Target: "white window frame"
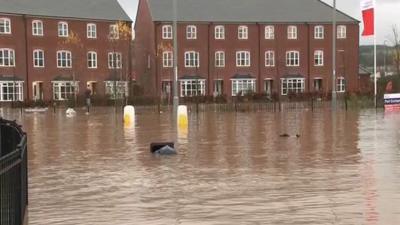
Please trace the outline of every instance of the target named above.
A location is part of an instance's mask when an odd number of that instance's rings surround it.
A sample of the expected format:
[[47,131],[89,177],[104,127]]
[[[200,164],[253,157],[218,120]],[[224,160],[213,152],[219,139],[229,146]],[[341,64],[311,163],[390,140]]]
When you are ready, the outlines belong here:
[[184,79],[180,80],[180,96],[183,97],[205,96],[205,86],[206,80],[204,79]]
[[58,36],[61,37],[68,37],[69,35],[69,30],[68,23],[63,21],[59,22],[58,23]]
[[172,25],[163,25],[162,28],[162,39],[173,39],[173,29]]
[[97,25],[94,23],[88,23],[87,26],[87,38],[90,39],[96,39],[97,37]]
[[119,39],[119,29],[118,24],[110,24],[109,27],[109,39],[115,40]]
[[65,101],[74,97],[75,93],[77,94],[79,92],[79,88],[78,81],[54,81],[52,82],[53,90],[53,100],[58,101]]
[[225,67],[225,52],[223,51],[216,51],[215,54],[215,67],[219,67],[220,68]]
[[15,50],[10,48],[0,48],[0,67],[15,67]]
[[346,91],[346,81],[344,77],[338,77],[337,82],[337,92],[340,93],[345,93]]
[[347,27],[344,25],[340,25],[338,26],[337,27],[337,39],[346,39],[347,35]]
[[44,50],[40,49],[35,49],[33,52],[33,67],[36,68],[43,68],[45,67],[45,63]]
[[95,51],[89,51],[87,54],[87,67],[90,69],[96,69],[98,65],[97,64],[97,52]]
[[199,52],[193,51],[186,51],[184,55],[185,55],[184,60],[185,58],[185,67],[188,68],[198,68],[200,65],[200,56]]
[[187,26],[186,27],[186,38],[189,39],[197,39],[197,27],[194,25],[189,25]]
[[274,67],[275,65],[275,51],[271,50],[269,50],[265,52],[265,67]]
[[316,26],[314,28],[314,39],[324,39],[324,26],[320,25]]
[[252,79],[231,79],[232,86],[231,93],[233,97],[238,96],[239,93],[243,94],[242,95],[250,93],[255,93],[256,91],[256,79]]
[[0,34],[10,34],[12,33],[11,24],[11,20],[8,18],[0,18],[0,26],[2,30],[3,28],[3,31],[0,30]]
[[219,26],[215,26],[214,31],[215,35],[215,39],[217,40],[221,40],[225,39],[225,27],[222,25],[217,25]]
[[288,26],[287,31],[287,37],[289,40],[293,40],[297,39],[298,34],[297,36],[298,31],[297,26],[291,25],[292,26]]
[[291,67],[296,67],[300,66],[300,52],[298,51],[287,51],[286,54],[286,66]]
[[273,25],[267,25],[269,26],[265,26],[265,39],[267,40],[271,40],[275,39],[275,30]]
[[290,93],[304,93],[305,91],[305,79],[303,78],[282,78],[281,81],[281,95],[285,96],[289,94]]
[[32,23],[32,35],[35,36],[42,36],[44,35],[43,26],[43,21],[39,20],[33,20]]
[[129,93],[128,88],[128,82],[126,81],[105,81],[105,94],[110,97],[109,98],[114,100],[117,99],[122,99],[126,97],[128,97]]
[[122,67],[122,53],[118,52],[109,52],[108,55],[108,68],[111,69],[121,69]]
[[173,52],[171,51],[164,51],[163,54],[163,67],[166,68],[172,68],[173,66]]
[[[23,89],[23,81],[15,81],[9,80],[11,81],[0,81],[0,102],[6,102],[19,101],[23,101],[24,96]],[[5,92],[4,94],[4,90],[7,90],[6,94]]]
[[251,55],[250,51],[237,51],[236,54],[236,67],[250,67],[251,65]]
[[324,66],[324,51],[322,50],[315,50],[314,53],[314,66]]
[[56,56],[57,54],[57,68],[72,68],[72,55],[71,51],[65,50],[59,50],[61,51],[57,51]]
[[247,40],[248,38],[248,26],[242,25],[238,27],[238,39],[241,40]]

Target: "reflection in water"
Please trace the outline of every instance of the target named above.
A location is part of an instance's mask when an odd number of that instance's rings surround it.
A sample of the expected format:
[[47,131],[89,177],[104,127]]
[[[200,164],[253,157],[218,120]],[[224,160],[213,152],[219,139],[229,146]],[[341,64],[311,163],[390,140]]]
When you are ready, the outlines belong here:
[[[8,116],[14,117],[22,122],[29,135],[30,195],[29,224],[47,225],[104,224],[282,224],[366,224],[380,225],[400,224],[400,157],[399,142],[400,115],[384,115],[373,111],[332,113],[328,110],[278,113],[204,113],[190,115],[189,128],[185,136],[175,133],[170,114],[137,113],[135,127],[125,128],[122,122],[122,115],[114,114],[114,109],[98,109],[89,116],[79,113],[77,117],[67,119],[63,113],[50,113],[33,115],[8,112]],[[149,154],[149,143],[156,141],[167,141],[178,140],[178,155],[173,157],[159,157]],[[291,137],[285,138],[279,137],[283,133],[288,133]]]

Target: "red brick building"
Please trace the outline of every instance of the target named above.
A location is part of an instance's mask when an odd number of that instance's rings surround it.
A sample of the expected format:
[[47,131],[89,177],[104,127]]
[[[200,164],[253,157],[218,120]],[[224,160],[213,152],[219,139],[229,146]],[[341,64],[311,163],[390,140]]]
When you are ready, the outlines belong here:
[[[178,1],[178,57],[179,91],[181,97],[197,95],[225,95],[229,98],[249,91],[270,94],[276,93],[285,97],[288,93],[310,92],[331,93],[332,86],[332,8],[319,0],[305,0],[301,1],[285,0],[200,0]],[[167,96],[171,94],[173,76],[172,29],[173,13],[172,0],[139,0],[139,8],[135,25],[136,37],[134,50],[136,59],[135,69],[139,81],[143,86],[148,87],[158,95]],[[339,93],[359,91],[358,65],[359,22],[353,18],[339,11],[337,11],[337,63],[336,67],[337,75],[336,87]]]
[[113,98],[127,94],[127,82],[131,77],[131,59],[130,55],[131,41],[130,33],[121,33],[131,26],[130,19],[116,1],[106,0],[70,0],[66,1],[54,0],[33,0],[29,1],[17,0],[0,0],[0,102],[31,100],[62,101],[72,97],[75,91],[79,95],[83,95],[87,89],[90,89],[93,95],[106,96]]

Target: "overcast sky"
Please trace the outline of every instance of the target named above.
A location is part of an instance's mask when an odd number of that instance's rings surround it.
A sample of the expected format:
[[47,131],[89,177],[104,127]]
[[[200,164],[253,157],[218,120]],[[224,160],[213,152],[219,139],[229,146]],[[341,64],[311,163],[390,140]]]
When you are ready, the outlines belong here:
[[[384,41],[388,39],[391,41],[391,29],[392,25],[396,24],[400,30],[400,0],[376,0],[376,17],[377,21],[376,24],[376,28],[378,44],[383,44]],[[337,0],[337,8],[340,10],[361,21],[360,0]],[[138,0],[118,0],[130,17],[135,20],[138,2]],[[361,44],[372,44],[374,39],[370,38],[360,37]],[[328,4],[332,4],[333,0],[322,0]],[[360,27],[360,31],[362,31],[363,27],[361,22]],[[292,0],[295,1],[300,1],[298,0]]]

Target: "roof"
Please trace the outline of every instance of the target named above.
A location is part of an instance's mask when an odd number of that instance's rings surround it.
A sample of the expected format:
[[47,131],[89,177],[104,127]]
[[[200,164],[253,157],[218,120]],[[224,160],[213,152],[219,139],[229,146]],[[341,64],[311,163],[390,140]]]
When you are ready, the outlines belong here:
[[359,75],[371,75],[372,73],[368,70],[365,68],[361,66],[359,66]]
[[[177,0],[178,8],[177,6],[178,21],[183,22],[245,22],[283,23],[297,23],[301,22],[318,23],[332,23],[332,7],[325,3],[319,0]],[[148,0],[153,21],[173,21],[173,7],[172,0]],[[352,23],[359,21],[337,10],[337,22],[350,22]]]
[[7,75],[0,75],[0,81],[24,81],[24,80],[18,77],[19,76]]
[[131,21],[131,20],[119,4],[117,0],[0,0],[0,13],[16,14],[21,15],[43,16],[48,17],[76,18],[83,19],[110,20],[115,21],[119,20],[124,21]]
[[234,75],[233,75],[231,79],[256,79],[250,74],[236,74]]

